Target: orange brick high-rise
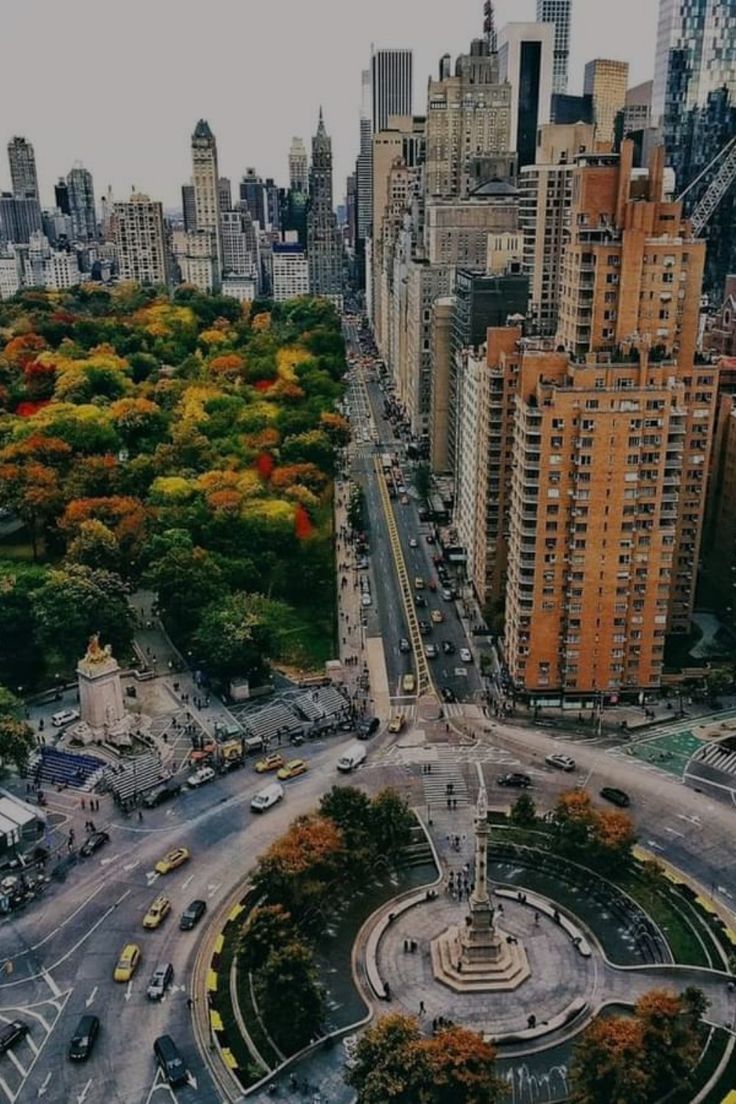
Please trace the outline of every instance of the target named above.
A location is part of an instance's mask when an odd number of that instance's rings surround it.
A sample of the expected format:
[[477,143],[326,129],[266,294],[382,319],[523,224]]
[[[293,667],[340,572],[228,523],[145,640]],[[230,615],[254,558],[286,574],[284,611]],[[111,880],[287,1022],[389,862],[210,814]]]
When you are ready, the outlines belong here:
[[555,352],[523,343],[517,377],[509,503],[505,641],[507,662],[516,686],[537,699],[656,688],[661,680],[665,635],[689,630],[704,508],[717,372],[711,365],[697,363],[696,342],[705,245],[694,239],[679,203],[663,200],[663,150],[656,151],[648,177],[632,171],[632,145],[626,141],[620,155],[585,155],[575,170],[570,237],[564,256],[560,316]]

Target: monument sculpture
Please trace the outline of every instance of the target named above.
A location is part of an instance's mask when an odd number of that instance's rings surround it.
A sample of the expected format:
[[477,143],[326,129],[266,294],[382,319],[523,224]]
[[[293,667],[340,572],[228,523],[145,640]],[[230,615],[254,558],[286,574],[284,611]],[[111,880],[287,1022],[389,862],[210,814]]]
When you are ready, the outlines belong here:
[[94,634],[89,641],[86,653],[77,666],[80,712],[80,721],[68,732],[72,738],[85,744],[101,742],[128,746],[131,742],[131,729],[140,723],[139,719],[126,711],[122,690],[119,664],[113,656],[110,644],[101,646],[98,634]]
[[489,830],[486,785],[481,784],[476,806],[474,822],[475,848],[474,884],[469,901],[469,912],[463,925],[452,925],[432,941],[431,950],[434,975],[438,981],[457,991],[466,992],[515,989],[531,974],[525,949],[519,939],[504,932],[495,922],[495,911],[490,898],[487,868]]

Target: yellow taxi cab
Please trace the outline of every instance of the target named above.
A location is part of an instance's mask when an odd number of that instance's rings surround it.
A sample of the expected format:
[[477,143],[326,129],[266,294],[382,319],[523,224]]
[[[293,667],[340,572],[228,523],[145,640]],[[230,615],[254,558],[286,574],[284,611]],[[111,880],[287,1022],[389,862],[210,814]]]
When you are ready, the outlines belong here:
[[170,900],[165,895],[159,895],[152,903],[143,920],[143,925],[144,929],[151,930],[157,928],[169,913],[171,908]]
[[165,855],[163,859],[156,863],[155,867],[155,871],[160,874],[165,874],[174,870],[190,859],[190,852],[187,848],[181,847],[172,850]]
[[400,733],[404,728],[406,719],[404,713],[394,715],[391,720],[388,727],[389,732],[394,733]]
[[402,683],[402,688],[405,693],[414,693],[416,688],[416,681],[414,673],[408,673],[403,676]]
[[431,619],[433,623],[438,624],[444,622],[444,615],[442,611],[437,609],[433,609],[431,613]]
[[277,776],[278,780],[287,780],[298,776],[307,771],[307,763],[301,759],[296,759],[288,762],[278,771]]
[[417,576],[414,581],[414,585],[416,590],[424,589],[425,585],[425,581],[421,576]]
[[282,754],[278,753],[272,753],[259,760],[255,764],[255,771],[261,773],[273,770],[277,770],[285,766],[286,762]]
[[122,950],[116,965],[113,976],[116,982],[126,982],[130,981],[140,961],[141,953],[139,946],[135,944],[131,943],[124,946]]

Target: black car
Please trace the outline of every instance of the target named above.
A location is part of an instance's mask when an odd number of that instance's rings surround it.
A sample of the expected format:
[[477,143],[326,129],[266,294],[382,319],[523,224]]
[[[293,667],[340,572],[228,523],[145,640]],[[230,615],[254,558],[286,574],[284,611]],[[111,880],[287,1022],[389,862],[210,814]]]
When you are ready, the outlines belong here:
[[75,1061],[84,1061],[90,1056],[97,1036],[99,1032],[99,1020],[96,1015],[86,1014],[80,1018],[70,1043],[68,1053],[69,1059]]
[[525,789],[532,785],[532,780],[530,776],[521,772],[510,772],[498,777],[497,780],[498,785],[508,787]]
[[182,1057],[176,1045],[169,1035],[165,1035],[157,1038],[154,1042],[154,1053],[158,1063],[168,1083],[174,1087],[188,1083],[188,1073]]
[[402,653],[407,653],[411,651],[411,646],[409,640],[406,638],[401,638],[399,642],[399,651]]
[[155,787],[144,796],[143,801],[144,806],[148,808],[153,808],[179,795],[181,791],[181,785],[177,782],[172,781]]
[[447,703],[451,703],[456,702],[456,693],[449,687],[445,686],[441,688],[441,693],[443,700]]
[[180,930],[191,930],[200,921],[206,910],[207,906],[205,900],[197,899],[190,903],[182,915],[179,924]]
[[357,728],[357,735],[358,739],[363,740],[370,738],[378,729],[380,725],[380,721],[378,717],[374,717],[369,720],[362,721]]
[[432,627],[430,623],[421,620],[418,624],[419,630],[421,635],[428,635],[432,631]]
[[0,1029],[0,1054],[4,1053],[24,1038],[29,1033],[29,1028],[27,1024],[20,1020],[14,1020],[9,1023]]
[[620,807],[625,808],[630,806],[631,800],[628,794],[624,791],[615,787],[603,787],[600,792],[600,796]]
[[89,857],[101,848],[105,843],[109,842],[109,834],[101,829],[90,834],[80,848],[80,856],[85,857]]
[[456,653],[456,648],[455,644],[451,641],[447,640],[443,640],[441,645],[443,654],[447,655],[451,655]]
[[420,594],[415,594],[415,603],[416,607],[423,608],[427,607],[427,601],[425,597]]

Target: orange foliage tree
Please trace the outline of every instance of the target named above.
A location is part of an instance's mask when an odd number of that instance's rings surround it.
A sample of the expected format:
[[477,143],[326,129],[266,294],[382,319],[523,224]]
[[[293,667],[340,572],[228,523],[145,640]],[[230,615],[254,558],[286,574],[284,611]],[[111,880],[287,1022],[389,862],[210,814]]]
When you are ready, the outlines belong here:
[[281,904],[287,911],[301,919],[308,910],[321,905],[328,887],[338,875],[344,847],[342,833],[329,818],[311,815],[298,818],[286,834],[278,839],[260,859],[254,881],[259,889],[266,894],[271,904]]
[[121,550],[134,566],[141,552],[146,538],[150,512],[139,499],[131,496],[115,496],[72,500],[67,506],[59,522],[59,527],[69,542],[78,536],[83,523],[92,519],[102,522],[116,538]]

